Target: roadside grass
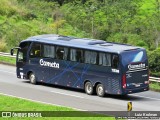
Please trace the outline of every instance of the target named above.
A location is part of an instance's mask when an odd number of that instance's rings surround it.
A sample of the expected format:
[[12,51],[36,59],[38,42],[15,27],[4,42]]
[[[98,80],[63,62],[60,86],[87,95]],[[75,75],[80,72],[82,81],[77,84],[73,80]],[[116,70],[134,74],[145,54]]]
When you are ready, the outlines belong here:
[[16,63],[16,58],[4,56],[0,56],[0,63],[8,64],[15,65]]
[[160,92],[160,83],[152,82],[150,84],[150,90],[151,90],[155,91]]
[[[3,95],[0,95],[0,111],[19,111],[23,112],[28,111],[32,111],[36,112],[41,111],[51,111],[55,112],[56,111],[60,111],[59,115],[60,114],[66,112],[70,112],[72,114],[71,112],[75,111],[77,111],[79,115],[77,116],[81,116],[85,115],[87,117],[66,117],[62,115],[62,117],[40,117],[36,118],[30,117],[26,118],[28,117],[21,118],[19,117],[20,119],[31,120],[35,119],[42,120],[54,120],[52,119],[61,120],[87,120],[98,120],[96,119],[103,120],[115,120],[115,118],[114,117],[110,117],[106,116],[93,113],[84,112],[75,110],[71,108],[57,106],[45,104],[40,103],[27,100]],[[12,117],[13,120],[17,120],[19,118],[17,117]],[[2,118],[8,120],[11,118]]]

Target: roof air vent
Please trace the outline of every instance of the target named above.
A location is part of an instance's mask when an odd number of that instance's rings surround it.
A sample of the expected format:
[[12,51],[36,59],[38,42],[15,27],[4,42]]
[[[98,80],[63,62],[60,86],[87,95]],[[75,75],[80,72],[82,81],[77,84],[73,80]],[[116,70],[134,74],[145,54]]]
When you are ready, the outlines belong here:
[[100,46],[113,46],[113,44],[107,43],[103,43],[105,44],[100,44]]
[[73,39],[72,37],[59,37],[57,40],[69,41]]
[[102,44],[107,43],[105,41],[101,40],[95,40],[91,41],[87,44],[89,45]]

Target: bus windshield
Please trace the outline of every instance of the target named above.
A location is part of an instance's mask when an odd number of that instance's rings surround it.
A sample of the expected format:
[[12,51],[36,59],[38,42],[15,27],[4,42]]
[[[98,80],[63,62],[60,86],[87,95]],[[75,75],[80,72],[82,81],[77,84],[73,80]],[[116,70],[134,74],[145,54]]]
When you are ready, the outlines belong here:
[[140,62],[145,62],[147,58],[146,52],[143,50],[139,51],[135,50],[137,51],[127,51],[122,53],[122,62],[123,66],[133,63]]
[[27,53],[28,47],[29,49],[30,42],[24,42],[20,44],[20,48],[22,48],[18,50],[17,61],[18,62],[26,62]]
[[17,61],[22,62],[24,61],[24,54],[22,53],[25,53],[21,51],[23,50],[18,50],[18,52]]

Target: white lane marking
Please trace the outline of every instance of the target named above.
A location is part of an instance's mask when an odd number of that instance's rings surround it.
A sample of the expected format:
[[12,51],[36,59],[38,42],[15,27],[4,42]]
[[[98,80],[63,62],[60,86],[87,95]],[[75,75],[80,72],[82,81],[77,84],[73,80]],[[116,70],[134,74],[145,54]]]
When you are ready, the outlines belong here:
[[14,74],[15,76],[15,72],[11,72],[2,70],[0,70],[0,72],[6,72],[4,73]]
[[41,103],[44,104],[52,105],[61,107],[65,107],[70,109],[74,109],[80,111],[89,111],[87,110],[86,110],[75,108],[70,107],[57,104],[56,104],[45,102],[40,101],[26,98],[16,96],[8,94],[2,93],[0,91],[0,95],[3,95],[12,97],[21,99],[30,101],[35,102]]
[[79,98],[83,98],[85,97],[74,95],[68,94],[55,91],[50,91],[50,92],[58,94],[62,94],[63,95],[75,97]]
[[131,95],[134,96],[145,98],[155,100],[160,100],[160,99],[156,98],[146,97],[147,96],[135,95]]

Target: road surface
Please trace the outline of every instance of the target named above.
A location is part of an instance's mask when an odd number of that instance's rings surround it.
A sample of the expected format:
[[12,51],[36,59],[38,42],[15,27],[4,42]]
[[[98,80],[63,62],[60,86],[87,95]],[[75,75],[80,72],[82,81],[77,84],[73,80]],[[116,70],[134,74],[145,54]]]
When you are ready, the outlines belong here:
[[84,91],[69,89],[55,86],[43,85],[44,84],[34,85],[30,84],[29,81],[28,81],[21,79],[17,79],[16,76],[16,68],[13,66],[9,66],[0,64],[0,93],[19,97],[24,98],[31,100],[38,101],[45,103],[63,106],[65,106],[82,110],[93,111],[127,111],[127,104],[130,100],[132,102],[133,106],[132,110],[135,111],[159,111],[160,109],[160,93],[151,91],[144,92],[140,93],[132,94],[125,96],[119,96],[107,95],[106,97],[102,98],[95,95],[91,96],[84,93]]

